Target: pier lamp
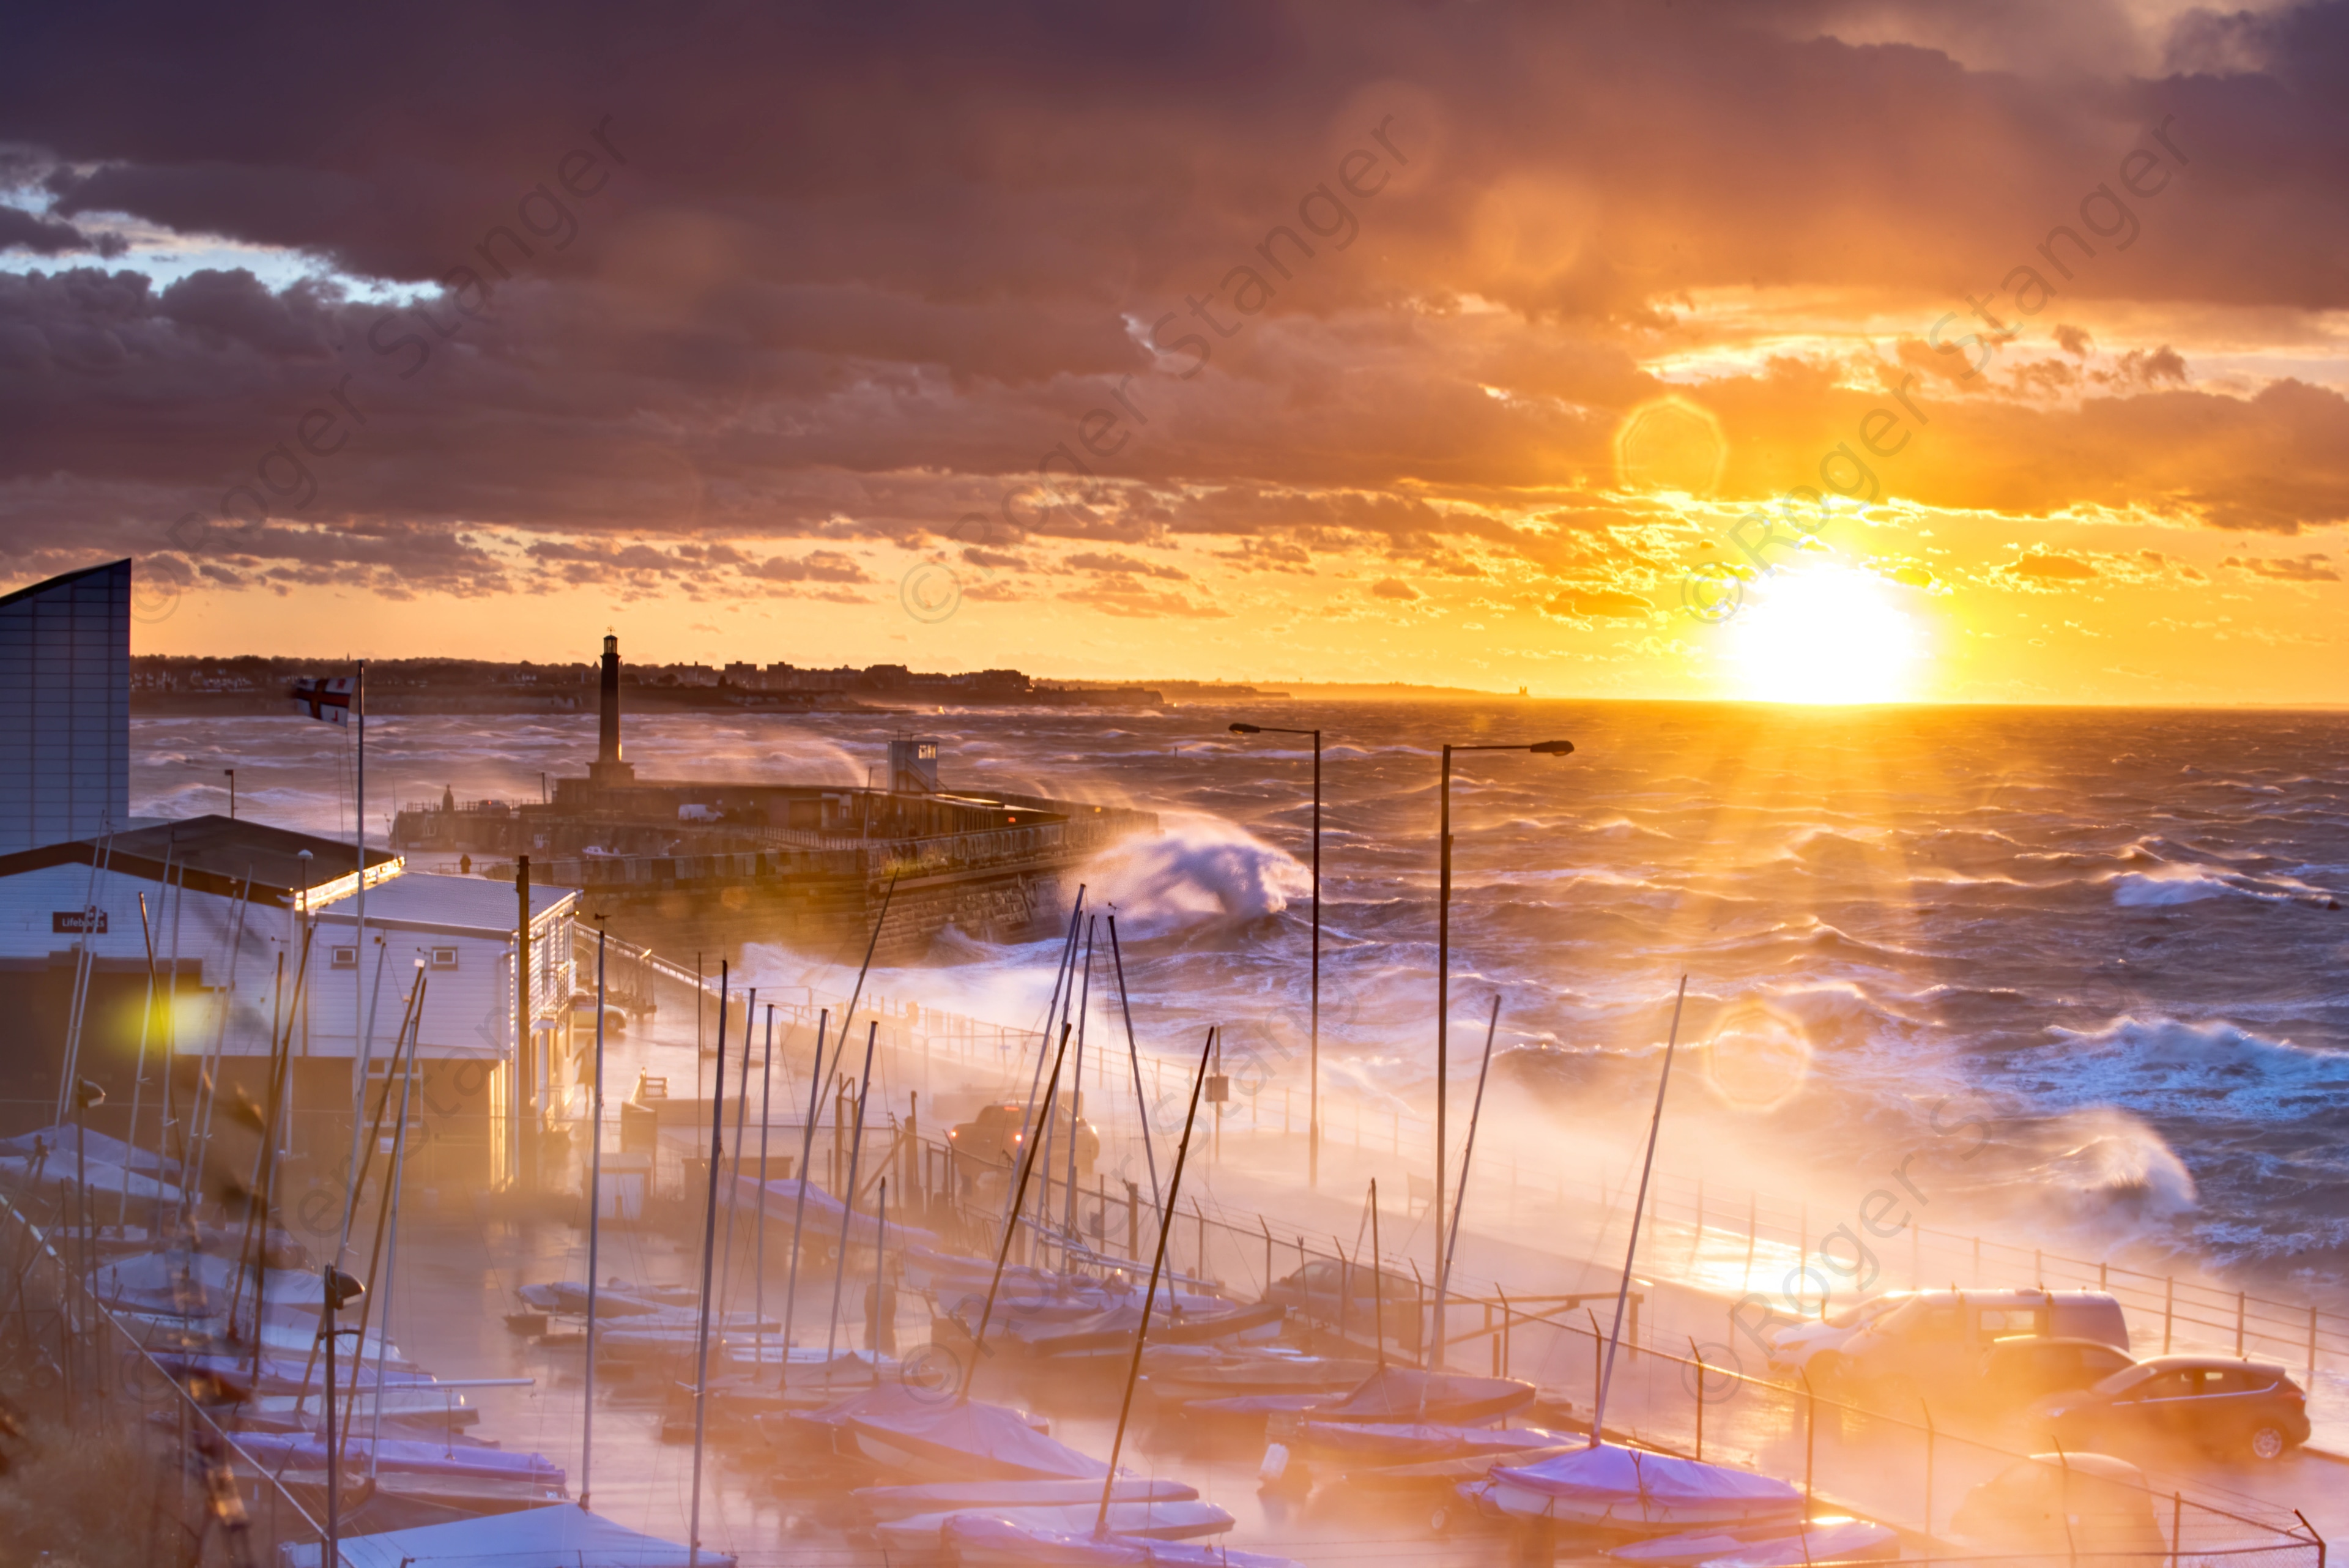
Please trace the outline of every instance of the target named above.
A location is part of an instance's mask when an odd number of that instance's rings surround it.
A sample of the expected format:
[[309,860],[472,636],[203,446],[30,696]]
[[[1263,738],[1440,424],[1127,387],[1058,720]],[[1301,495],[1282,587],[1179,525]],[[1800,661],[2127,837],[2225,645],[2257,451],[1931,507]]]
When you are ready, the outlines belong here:
[[1313,796],[1311,838],[1311,934],[1309,1034],[1309,1188],[1318,1191],[1318,1166],[1320,1134],[1319,1116],[1319,1001],[1321,936],[1320,897],[1322,737],[1321,730],[1276,727],[1234,722],[1227,727],[1232,734],[1245,736],[1269,733],[1309,736],[1313,746]]
[[[1436,1050],[1434,1214],[1439,1272],[1445,1264],[1444,1228],[1448,1063],[1449,903],[1452,881],[1453,837],[1451,830],[1450,790],[1454,753],[1473,752],[1527,752],[1537,755],[1563,757],[1575,752],[1571,741],[1549,740],[1533,743],[1443,745],[1441,764],[1438,972],[1438,1010]],[[1433,1327],[1433,1350],[1429,1367],[1441,1370],[1444,1352],[1444,1326],[1440,1318]]]

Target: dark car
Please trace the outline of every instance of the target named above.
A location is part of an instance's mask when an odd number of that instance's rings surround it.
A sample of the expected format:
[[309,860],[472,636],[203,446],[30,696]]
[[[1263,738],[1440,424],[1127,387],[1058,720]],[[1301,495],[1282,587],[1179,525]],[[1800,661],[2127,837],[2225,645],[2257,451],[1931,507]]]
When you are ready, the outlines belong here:
[[1978,1394],[1982,1405],[2000,1410],[2023,1409],[2047,1396],[2089,1388],[2136,1364],[2126,1352],[2096,1339],[2021,1335],[1997,1339],[1983,1355]]
[[1262,1299],[1286,1306],[1292,1314],[1337,1328],[1340,1333],[1367,1342],[1381,1327],[1386,1338],[1416,1347],[1423,1308],[1420,1285],[1412,1276],[1389,1270],[1378,1272],[1358,1264],[1318,1259],[1268,1286]]
[[[996,1168],[1016,1170],[1023,1151],[1026,1106],[1017,1102],[999,1102],[982,1106],[972,1119],[956,1126],[948,1132],[949,1147],[968,1162],[961,1171],[966,1183],[981,1171]],[[1039,1174],[1039,1181],[1065,1181],[1070,1117],[1074,1107],[1072,1095],[1061,1094],[1050,1127],[1051,1169]],[[1098,1133],[1091,1122],[1081,1118],[1076,1122],[1078,1174],[1081,1180],[1092,1176],[1101,1147]]]
[[2133,1443],[2189,1445],[2217,1455],[2272,1460],[2310,1437],[2304,1394],[2280,1365],[2237,1358],[2173,1355],[2152,1358],[2113,1375],[2088,1389],[2049,1396],[2035,1411],[2066,1447],[2110,1449]]

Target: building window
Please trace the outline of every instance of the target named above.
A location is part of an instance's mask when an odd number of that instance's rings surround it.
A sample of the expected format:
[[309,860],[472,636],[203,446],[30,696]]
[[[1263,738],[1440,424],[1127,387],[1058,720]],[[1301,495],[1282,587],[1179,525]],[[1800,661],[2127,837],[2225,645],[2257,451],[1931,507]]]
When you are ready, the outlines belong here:
[[331,946],[330,950],[330,968],[338,970],[347,969],[356,970],[357,966],[357,948],[354,946]]
[[459,950],[453,946],[446,947],[435,947],[430,950],[430,967],[434,970],[456,970],[459,966]]

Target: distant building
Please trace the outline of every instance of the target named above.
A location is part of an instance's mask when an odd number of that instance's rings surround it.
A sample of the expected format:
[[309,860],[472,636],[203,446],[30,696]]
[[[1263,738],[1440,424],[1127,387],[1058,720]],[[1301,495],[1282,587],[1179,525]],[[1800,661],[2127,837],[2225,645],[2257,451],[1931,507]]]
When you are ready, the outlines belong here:
[[129,815],[129,608],[132,563],[126,559],[48,579],[0,598],[0,855],[125,828]]

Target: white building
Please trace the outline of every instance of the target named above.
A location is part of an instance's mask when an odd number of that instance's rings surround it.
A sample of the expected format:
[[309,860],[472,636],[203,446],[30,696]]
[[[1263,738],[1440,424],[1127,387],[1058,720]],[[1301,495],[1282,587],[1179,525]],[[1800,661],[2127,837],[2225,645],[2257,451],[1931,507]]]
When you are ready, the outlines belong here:
[[[67,1062],[109,1094],[90,1125],[129,1137],[132,1107],[156,1117],[164,1058],[177,1062],[174,1096],[183,1102],[207,1063],[222,1090],[267,1104],[273,1042],[286,1049],[294,1147],[326,1168],[347,1162],[359,1055],[380,1084],[419,976],[427,981],[415,1041],[420,1076],[411,1091],[411,1120],[440,1150],[422,1163],[502,1180],[515,1174],[510,1127],[518,1106],[514,963],[522,909],[512,886],[472,878],[407,874],[398,857],[369,850],[364,945],[356,940],[357,872],[350,845],[214,815],[0,855],[0,1002],[18,1026],[0,1037],[0,1126],[14,1132],[53,1122]],[[575,893],[532,889],[530,1029],[543,1047],[568,1017]],[[150,954],[162,992],[177,1001],[147,1009]],[[148,1119],[137,1137],[153,1147],[157,1125]]]

